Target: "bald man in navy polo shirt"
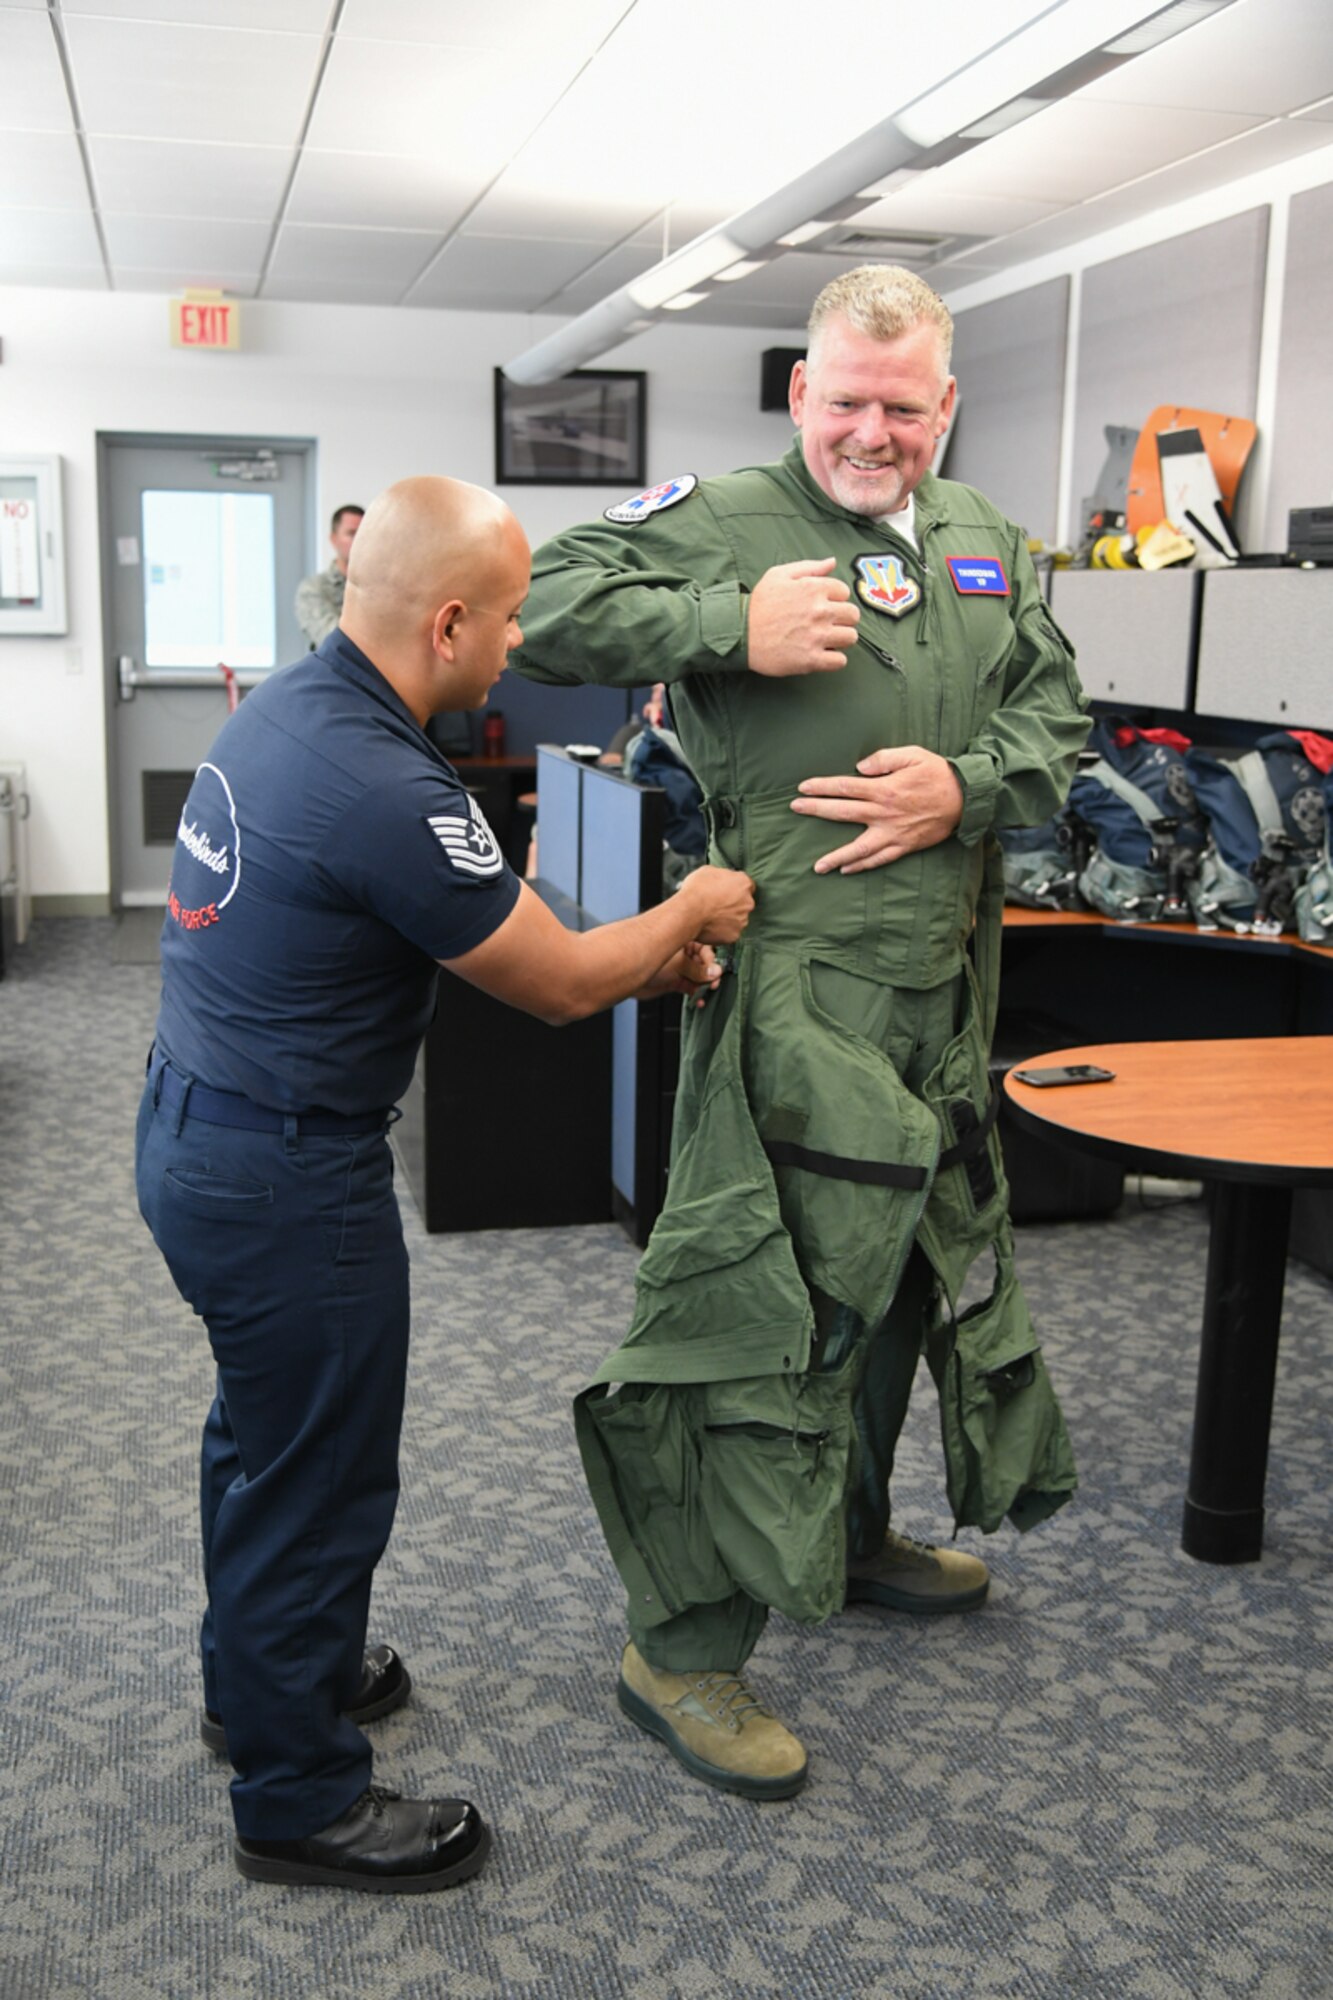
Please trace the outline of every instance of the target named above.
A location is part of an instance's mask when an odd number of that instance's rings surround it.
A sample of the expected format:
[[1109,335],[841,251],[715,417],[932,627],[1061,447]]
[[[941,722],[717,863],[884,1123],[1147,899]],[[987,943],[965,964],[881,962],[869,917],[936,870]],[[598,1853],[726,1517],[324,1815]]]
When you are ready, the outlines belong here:
[[200,766],[181,817],[163,933],[161,1009],[136,1133],[139,1204],[182,1294],[206,1323],[218,1373],[202,1455],[204,1739],[232,1758],[237,1867],[254,1880],[416,1892],[458,1883],[482,1868],[491,1837],[475,1805],[460,1799],[410,1800],[372,1781],[371,1748],[359,1725],[400,1705],[411,1679],[392,1647],[365,1648],[371,1578],[393,1523],[408,1339],[408,1272],[386,1134],[432,1013],[439,967],[557,1025],[634,995],[693,990],[717,977],[708,943],[735,941],[754,901],[747,876],[702,868],[661,908],[581,936],[565,930],[505,863],[482,813],[424,730],[433,712],[481,707],[517,643],[530,559],[519,523],[494,495],[441,478],[402,481],[371,504],[354,542],[342,621],[316,651],[249,694]]

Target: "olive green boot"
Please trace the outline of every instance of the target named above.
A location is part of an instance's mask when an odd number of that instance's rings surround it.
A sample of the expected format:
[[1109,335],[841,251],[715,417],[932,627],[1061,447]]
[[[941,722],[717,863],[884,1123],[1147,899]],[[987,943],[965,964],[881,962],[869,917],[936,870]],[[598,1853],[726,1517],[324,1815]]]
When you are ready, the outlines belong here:
[[793,1796],[805,1783],[809,1769],[802,1745],[753,1694],[741,1674],[718,1670],[679,1674],[651,1667],[631,1642],[623,1653],[617,1696],[622,1710],[641,1727],[658,1737],[691,1774],[719,1788],[761,1801]]
[[848,1561],[846,1604],[866,1603],[917,1614],[940,1614],[974,1609],[984,1601],[989,1587],[989,1573],[982,1560],[956,1549],[942,1549],[900,1534],[889,1527],[881,1550],[870,1558]]

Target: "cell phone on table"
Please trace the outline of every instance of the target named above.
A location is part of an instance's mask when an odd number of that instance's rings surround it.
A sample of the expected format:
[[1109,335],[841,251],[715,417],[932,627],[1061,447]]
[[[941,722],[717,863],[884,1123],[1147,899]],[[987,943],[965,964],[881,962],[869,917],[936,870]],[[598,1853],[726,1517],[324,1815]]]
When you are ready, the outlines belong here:
[[1030,1069],[1016,1068],[1013,1073],[1017,1080],[1035,1087],[1097,1083],[1114,1080],[1115,1072],[1088,1063]]

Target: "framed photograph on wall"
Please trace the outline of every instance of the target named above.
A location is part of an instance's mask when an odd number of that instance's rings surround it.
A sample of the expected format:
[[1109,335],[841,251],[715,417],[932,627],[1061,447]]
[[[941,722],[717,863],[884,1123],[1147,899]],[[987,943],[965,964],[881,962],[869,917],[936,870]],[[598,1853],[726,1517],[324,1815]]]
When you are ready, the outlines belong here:
[[646,482],[646,372],[618,370],[579,370],[544,386],[521,386],[509,382],[498,366],[494,372],[496,484],[604,485],[620,489],[642,487]]

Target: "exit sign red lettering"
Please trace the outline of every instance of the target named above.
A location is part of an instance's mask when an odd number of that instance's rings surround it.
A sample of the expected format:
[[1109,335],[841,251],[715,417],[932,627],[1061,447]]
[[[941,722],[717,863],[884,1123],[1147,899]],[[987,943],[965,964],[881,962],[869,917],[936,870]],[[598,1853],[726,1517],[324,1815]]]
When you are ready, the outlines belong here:
[[187,293],[184,298],[170,300],[172,346],[213,350],[234,350],[240,347],[239,308],[237,302],[224,300],[220,293]]

